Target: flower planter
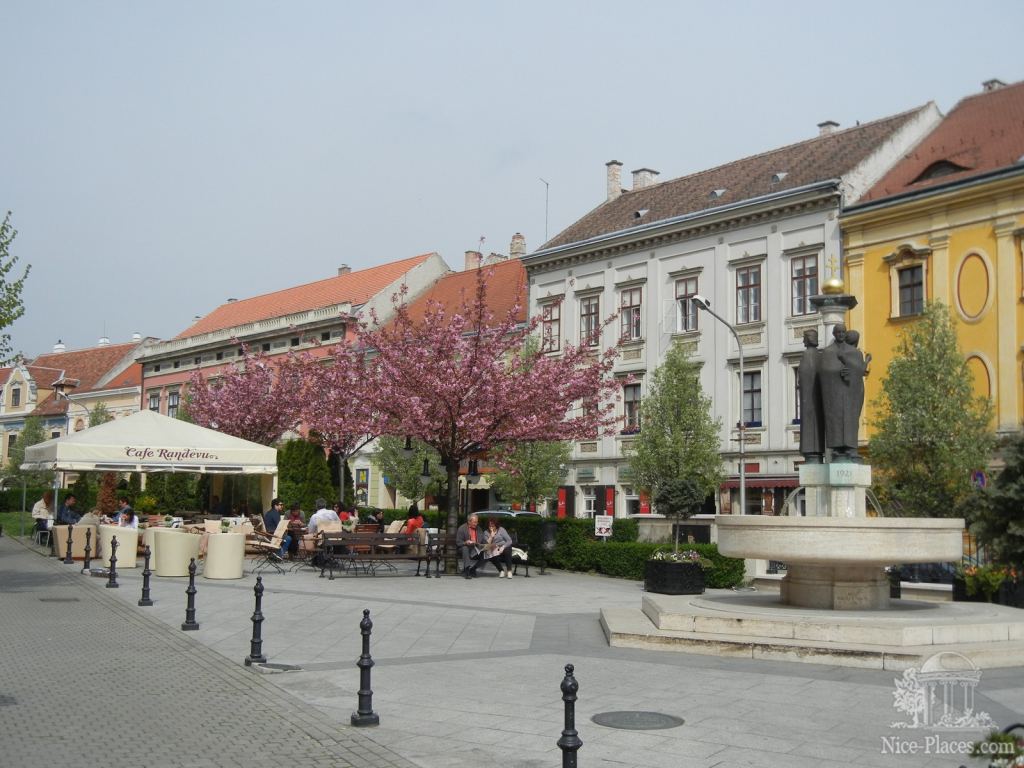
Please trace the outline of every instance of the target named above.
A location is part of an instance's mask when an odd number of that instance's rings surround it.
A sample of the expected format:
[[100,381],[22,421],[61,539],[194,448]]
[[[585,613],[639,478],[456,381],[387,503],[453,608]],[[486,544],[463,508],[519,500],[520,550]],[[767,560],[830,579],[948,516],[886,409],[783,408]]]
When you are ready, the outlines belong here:
[[645,567],[645,591],[655,593],[675,595],[686,594],[702,594],[705,590],[704,570],[698,563],[684,563],[660,560],[647,560]]

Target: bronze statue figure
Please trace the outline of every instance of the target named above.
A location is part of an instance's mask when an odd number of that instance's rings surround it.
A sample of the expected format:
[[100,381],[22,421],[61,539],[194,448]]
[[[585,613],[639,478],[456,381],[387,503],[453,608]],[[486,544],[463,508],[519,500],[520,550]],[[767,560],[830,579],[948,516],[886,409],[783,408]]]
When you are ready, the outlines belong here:
[[[859,421],[864,399],[864,378],[867,367],[864,354],[857,348],[859,332],[848,332],[844,324],[837,324],[833,330],[833,343],[823,350],[816,350],[805,333],[805,348],[798,371],[801,388],[801,452],[808,463],[820,463],[825,449],[831,449],[831,462],[859,462],[860,458],[857,450]],[[816,332],[811,339],[816,341]]]

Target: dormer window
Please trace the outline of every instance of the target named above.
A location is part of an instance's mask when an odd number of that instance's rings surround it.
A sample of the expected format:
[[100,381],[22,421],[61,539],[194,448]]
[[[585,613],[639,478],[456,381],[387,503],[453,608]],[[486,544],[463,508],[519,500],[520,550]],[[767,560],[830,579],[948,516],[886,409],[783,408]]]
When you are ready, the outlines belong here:
[[943,177],[971,169],[948,160],[943,159],[935,162],[930,165],[910,183],[917,183]]
[[19,407],[21,404],[21,387],[13,387],[11,391],[11,407]]
[[727,190],[724,188],[719,188],[721,189],[716,189],[711,192],[708,199],[714,200],[718,199],[724,196]]

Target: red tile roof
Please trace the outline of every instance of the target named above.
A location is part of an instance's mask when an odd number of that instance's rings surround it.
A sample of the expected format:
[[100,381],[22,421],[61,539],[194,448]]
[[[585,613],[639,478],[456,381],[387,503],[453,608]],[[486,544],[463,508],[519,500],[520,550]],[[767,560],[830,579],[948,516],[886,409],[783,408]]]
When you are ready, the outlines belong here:
[[472,302],[476,291],[478,272],[482,270],[487,284],[487,303],[495,321],[503,320],[519,299],[520,306],[516,318],[524,322],[526,318],[526,273],[520,259],[510,259],[490,266],[458,272],[451,273],[437,280],[434,285],[411,303],[409,309],[410,316],[416,319],[421,318],[426,312],[430,301],[438,302],[449,311],[459,308],[465,301]]
[[[97,389],[107,389],[134,386],[141,384],[141,365],[132,362],[110,380],[104,381],[110,374],[124,364],[126,358],[139,346],[139,341],[57,353],[49,353],[39,356],[25,366],[39,387],[50,390],[59,379],[76,380],[77,384],[68,392],[81,393]],[[50,396],[37,406],[33,413],[37,415],[50,415],[66,412],[67,402]]]
[[950,112],[940,124],[863,196],[859,202],[865,202],[971,178],[975,176],[1017,164],[1024,155],[1024,81],[964,98]]
[[[601,204],[544,245],[540,250],[583,241],[602,235],[691,213],[703,211],[818,182],[841,177],[868,157],[885,141],[929,107],[925,105],[906,112],[773,150],[690,175],[656,184],[637,190],[624,191],[618,198]],[[773,178],[779,172],[785,176],[776,182]],[[638,218],[636,213],[646,211]]]
[[223,304],[179,334],[176,338],[182,338],[234,327],[248,323],[348,302],[356,308],[413,268],[435,254],[427,253],[418,256],[253,297]]

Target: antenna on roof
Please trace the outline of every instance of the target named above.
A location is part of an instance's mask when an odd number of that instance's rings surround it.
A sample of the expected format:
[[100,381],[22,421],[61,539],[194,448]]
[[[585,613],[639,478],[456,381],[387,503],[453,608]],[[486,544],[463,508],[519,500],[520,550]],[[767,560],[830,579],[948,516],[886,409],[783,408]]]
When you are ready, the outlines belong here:
[[549,183],[544,179],[540,177],[540,181],[545,185],[545,229],[544,242],[547,242],[548,238],[548,229],[549,197]]

